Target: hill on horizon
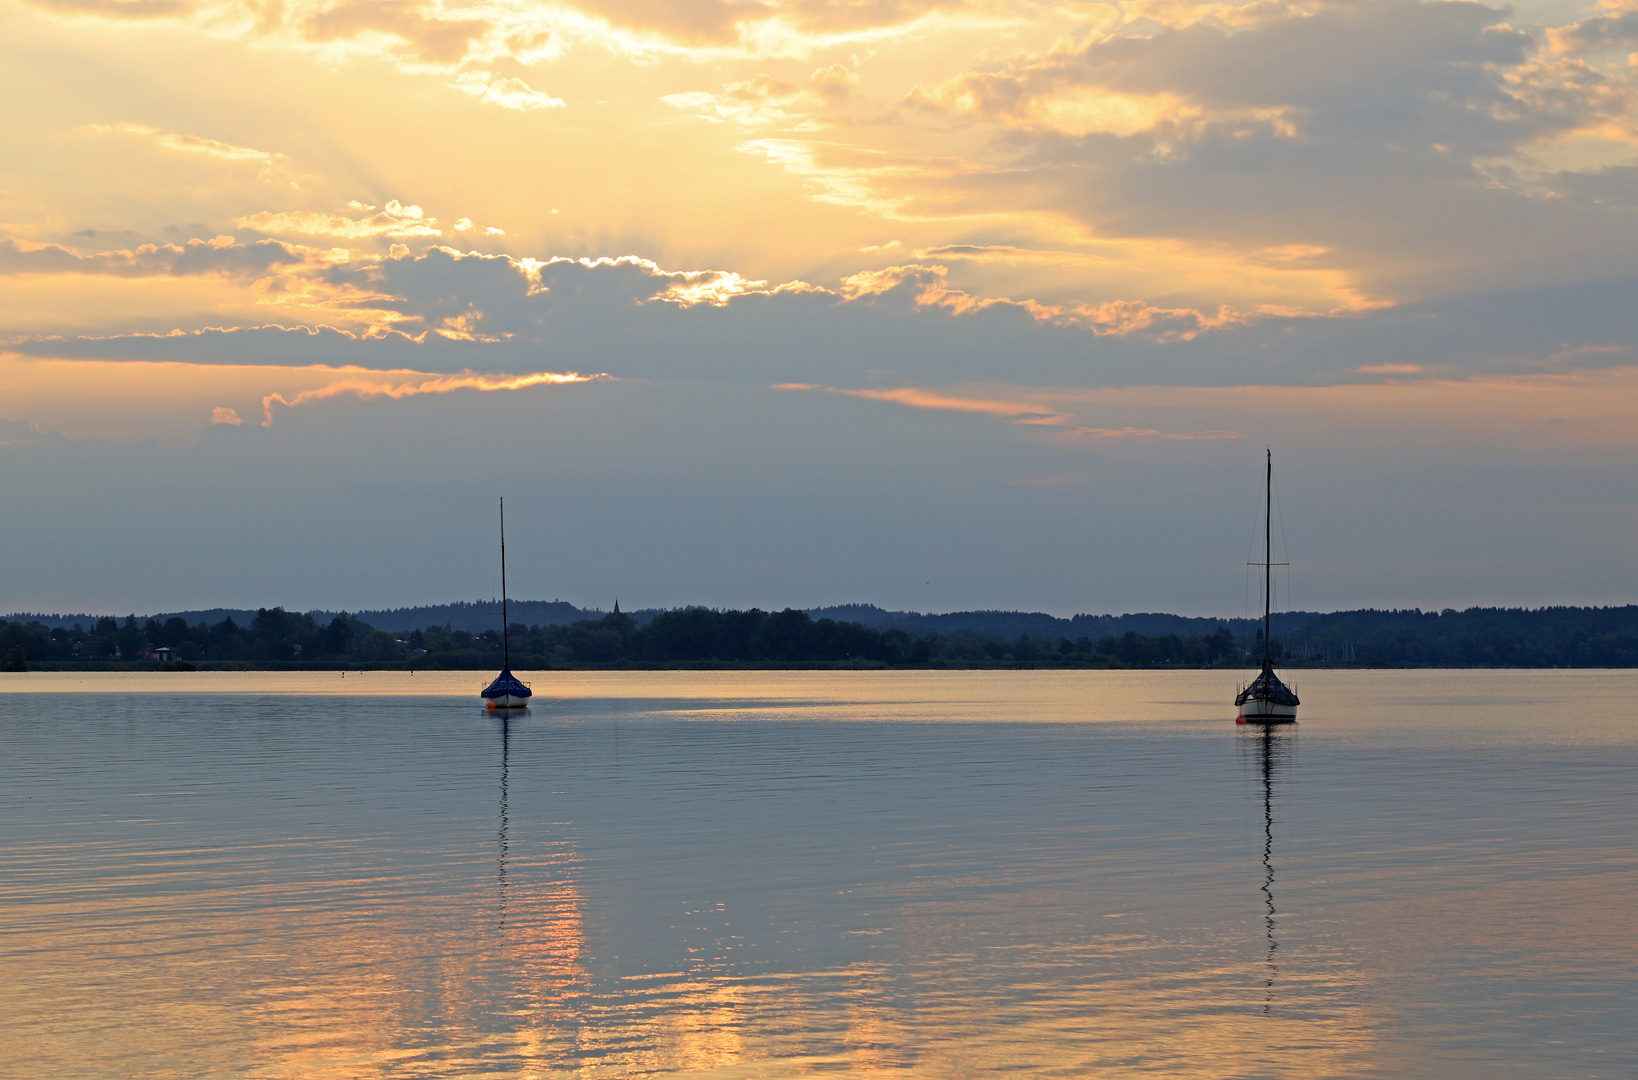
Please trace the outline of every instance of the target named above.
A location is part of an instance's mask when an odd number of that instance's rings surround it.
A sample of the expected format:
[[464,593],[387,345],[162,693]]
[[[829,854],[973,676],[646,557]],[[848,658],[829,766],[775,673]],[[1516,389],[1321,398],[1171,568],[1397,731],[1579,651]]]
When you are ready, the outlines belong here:
[[[887,610],[872,604],[855,603],[804,609],[811,618],[860,623],[878,630],[899,629],[913,637],[935,632],[946,635],[966,631],[983,635],[994,634],[1013,639],[1024,633],[1074,639],[1083,636],[1094,638],[1131,631],[1146,635],[1211,633],[1219,625],[1228,625],[1237,635],[1254,632],[1257,620],[1181,616],[1163,613],[1079,615],[1067,619],[1040,612],[985,610],[932,613]],[[497,627],[502,609],[498,598],[386,609],[364,609],[345,613],[377,629],[402,633],[437,625],[477,633]],[[509,622],[545,626],[600,618],[609,612],[599,608],[581,608],[567,601],[508,600]],[[229,617],[243,627],[256,615],[255,609],[210,608],[137,615],[139,622],[151,618],[161,622],[179,616],[191,625],[201,622],[215,624]],[[129,615],[15,613],[0,617],[0,621],[39,622],[48,628],[94,625],[100,618],[112,617],[122,623]],[[1289,631],[1313,617],[1312,612],[1282,615],[1282,630]],[[641,608],[625,611],[642,624],[668,608]],[[306,613],[324,623],[343,612],[316,608]]]

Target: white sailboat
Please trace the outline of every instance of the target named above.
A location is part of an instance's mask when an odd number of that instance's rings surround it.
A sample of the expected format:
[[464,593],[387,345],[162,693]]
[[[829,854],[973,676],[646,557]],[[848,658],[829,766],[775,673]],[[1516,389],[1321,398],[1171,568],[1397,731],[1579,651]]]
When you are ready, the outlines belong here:
[[1296,721],[1296,710],[1300,702],[1296,694],[1279,679],[1274,671],[1271,648],[1271,624],[1272,570],[1271,547],[1272,473],[1271,451],[1268,451],[1265,496],[1265,561],[1260,564],[1265,570],[1264,596],[1265,610],[1262,639],[1263,653],[1260,673],[1252,682],[1241,689],[1234,700],[1238,710],[1237,723],[1291,723]]
[[509,639],[505,566],[504,525],[504,497],[500,502],[501,561],[503,652],[503,668],[497,677],[480,693],[488,709],[513,709],[527,707],[533,689],[514,676],[509,667]]

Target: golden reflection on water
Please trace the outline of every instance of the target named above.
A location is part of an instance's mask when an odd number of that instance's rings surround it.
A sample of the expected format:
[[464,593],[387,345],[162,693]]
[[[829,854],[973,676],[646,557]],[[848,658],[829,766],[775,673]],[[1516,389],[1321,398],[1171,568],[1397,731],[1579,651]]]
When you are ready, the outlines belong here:
[[[3,857],[0,1028],[19,1076],[263,1076],[270,1077],[907,1075],[956,1078],[1001,1071],[1035,1076],[1326,1077],[1382,1072],[1400,995],[1438,995],[1426,956],[1478,956],[1504,938],[1533,942],[1583,972],[1604,956],[1632,954],[1634,860],[1614,848],[1604,871],[1555,882],[1553,858],[1514,859],[1433,892],[1412,861],[1360,847],[1385,867],[1319,882],[1289,875],[1288,836],[1316,806],[1289,797],[1304,781],[1295,731],[1234,731],[1208,672],[1168,681],[1107,680],[1089,706],[1086,680],[874,678],[626,673],[619,685],[651,713],[724,725],[736,718],[970,720],[982,715],[1055,724],[1166,722],[1233,738],[1239,771],[1227,800],[1248,806],[1247,843],[1216,852],[1187,846],[1171,861],[1132,856],[1083,868],[1097,841],[1069,836],[1063,848],[936,864],[907,846],[901,871],[852,925],[825,923],[825,903],[861,871],[820,862],[821,888],[784,917],[806,935],[802,949],[730,924],[721,904],[696,903],[669,933],[618,921],[625,882],[605,866],[631,852],[585,846],[586,820],[559,820],[537,802],[520,817],[516,783],[562,746],[552,708],[604,694],[613,679],[564,678],[523,719],[439,720],[440,728],[490,740],[488,850],[451,849],[409,866],[365,837],[240,838],[225,822],[219,845],[172,834],[131,812],[94,837],[65,842],[48,828],[6,835]],[[470,673],[444,673],[419,683],[433,693],[476,690]],[[729,883],[676,881],[675,896],[731,895]],[[1554,894],[1549,905],[1520,906],[1521,880]],[[238,694],[265,682],[238,674],[206,684]],[[331,693],[324,674],[296,679],[297,693]],[[139,677],[137,694],[176,687],[167,675]],[[1090,824],[1125,804],[1105,799],[1085,811]],[[750,774],[760,758],[720,763]],[[1098,873],[1119,876],[1119,890],[1100,887]],[[1134,782],[1167,784],[1163,770]]]

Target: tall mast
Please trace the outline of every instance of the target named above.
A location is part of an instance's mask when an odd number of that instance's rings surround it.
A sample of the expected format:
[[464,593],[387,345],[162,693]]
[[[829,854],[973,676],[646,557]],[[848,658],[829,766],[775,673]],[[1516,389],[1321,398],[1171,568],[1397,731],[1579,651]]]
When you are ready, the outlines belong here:
[[501,569],[503,601],[503,668],[509,671],[509,650],[507,600],[505,563],[504,528],[504,497],[500,497]]
[[[1271,570],[1272,566],[1271,553],[1271,498],[1272,476],[1271,449],[1267,449],[1267,469],[1265,483],[1265,605],[1264,652],[1263,665],[1266,669],[1271,666]],[[504,543],[503,545],[503,593],[504,591]]]

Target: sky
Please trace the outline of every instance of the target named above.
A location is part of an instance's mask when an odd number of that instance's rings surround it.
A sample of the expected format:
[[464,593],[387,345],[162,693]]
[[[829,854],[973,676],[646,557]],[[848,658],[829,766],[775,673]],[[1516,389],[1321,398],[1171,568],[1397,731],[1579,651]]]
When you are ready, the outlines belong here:
[[1638,584],[1638,1],[1517,3],[918,0],[0,0],[0,399],[0,611],[157,611],[216,606],[364,609],[497,595],[496,503],[506,496],[510,592],[590,606],[813,606],[857,601],[930,612],[978,608],[1241,616],[1259,607],[1244,566],[1255,543],[1265,448],[1276,464],[1276,548],[1292,563],[1279,603],[1304,609],[1630,603]]

